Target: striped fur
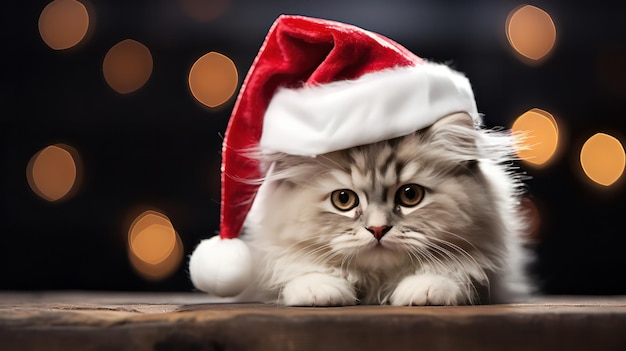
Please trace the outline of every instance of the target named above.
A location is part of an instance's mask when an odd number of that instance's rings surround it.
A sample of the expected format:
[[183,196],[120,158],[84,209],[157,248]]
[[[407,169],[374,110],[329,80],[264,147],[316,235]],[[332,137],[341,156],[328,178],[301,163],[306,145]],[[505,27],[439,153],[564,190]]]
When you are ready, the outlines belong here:
[[[248,218],[243,239],[248,243],[255,261],[255,283],[240,297],[245,300],[260,300],[288,305],[348,305],[356,303],[406,305],[453,305],[513,301],[527,295],[532,290],[523,269],[529,257],[523,250],[521,234],[524,230],[518,206],[522,183],[509,167],[512,155],[509,135],[479,129],[466,114],[455,114],[442,119],[429,128],[399,138],[321,155],[314,158],[281,154],[258,154],[268,171]],[[395,200],[395,192],[404,184],[418,184],[426,190],[423,200],[415,207],[400,206]],[[350,189],[358,195],[360,205],[348,211],[339,211],[331,203],[330,194],[337,189]],[[392,226],[379,242],[366,228],[375,226]]]

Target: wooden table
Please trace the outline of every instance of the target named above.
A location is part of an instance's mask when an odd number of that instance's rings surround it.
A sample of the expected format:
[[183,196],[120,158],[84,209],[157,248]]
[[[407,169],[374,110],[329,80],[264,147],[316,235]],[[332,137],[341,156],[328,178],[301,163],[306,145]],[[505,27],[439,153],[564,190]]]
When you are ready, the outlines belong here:
[[452,307],[413,307],[363,306],[324,308],[297,308],[258,304],[240,304],[218,303],[203,294],[192,293],[28,292],[0,292],[0,350],[285,350],[595,350],[626,350],[626,297],[545,297],[523,304]]

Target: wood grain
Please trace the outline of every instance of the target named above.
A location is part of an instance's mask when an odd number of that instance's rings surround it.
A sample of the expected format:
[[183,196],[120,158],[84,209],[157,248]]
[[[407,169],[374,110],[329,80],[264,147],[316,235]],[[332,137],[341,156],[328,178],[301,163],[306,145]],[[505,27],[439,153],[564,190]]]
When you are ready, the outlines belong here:
[[626,350],[626,297],[561,297],[543,298],[523,304],[447,307],[429,306],[423,307],[361,306],[325,308],[278,307],[274,305],[221,303],[202,294],[190,293],[165,294],[161,293],[63,292],[35,293],[0,292],[0,350],[360,350]]

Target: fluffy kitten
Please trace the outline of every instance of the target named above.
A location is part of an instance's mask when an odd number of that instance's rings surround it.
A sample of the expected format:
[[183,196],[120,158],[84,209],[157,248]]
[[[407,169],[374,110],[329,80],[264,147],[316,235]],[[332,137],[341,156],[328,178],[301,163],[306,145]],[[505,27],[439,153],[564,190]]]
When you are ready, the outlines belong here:
[[312,157],[304,157],[282,154],[260,155],[261,163],[268,168],[268,176],[261,188],[246,222],[246,229],[243,236],[253,254],[256,282],[243,294],[243,298],[299,306],[325,306],[363,304],[420,305],[453,305],[510,301],[529,292],[529,286],[523,273],[525,261],[520,236],[522,226],[518,205],[521,181],[506,167],[511,155],[510,138],[502,134],[476,129],[467,114],[457,114],[443,118],[428,128],[403,137]]

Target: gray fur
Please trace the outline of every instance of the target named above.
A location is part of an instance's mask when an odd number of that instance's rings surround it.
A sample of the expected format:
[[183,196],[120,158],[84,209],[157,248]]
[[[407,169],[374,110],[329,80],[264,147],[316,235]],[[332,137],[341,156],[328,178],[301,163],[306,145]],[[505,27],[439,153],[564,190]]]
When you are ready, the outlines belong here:
[[[532,290],[523,271],[528,258],[521,239],[524,230],[518,205],[522,184],[509,165],[512,156],[511,141],[507,134],[477,129],[466,114],[455,114],[442,119],[427,129],[399,138],[312,157],[259,153],[258,157],[268,172],[247,220],[244,238],[251,249],[255,264],[255,282],[240,298],[248,300],[260,300],[289,305],[345,305],[357,303],[407,305],[440,304],[468,304],[512,301],[526,296]],[[394,202],[394,194],[401,185],[417,183],[427,189],[423,201],[414,208],[404,208]],[[359,207],[344,213],[330,205],[330,194],[336,189],[351,189],[359,195]],[[383,225],[393,227],[379,242],[365,228]]]

